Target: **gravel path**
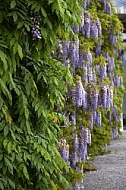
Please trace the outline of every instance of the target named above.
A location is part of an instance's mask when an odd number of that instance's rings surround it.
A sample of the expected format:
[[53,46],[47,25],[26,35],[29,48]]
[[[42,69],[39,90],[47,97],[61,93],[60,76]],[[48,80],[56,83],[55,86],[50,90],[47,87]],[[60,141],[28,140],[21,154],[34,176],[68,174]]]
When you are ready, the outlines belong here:
[[122,136],[117,140],[112,141],[110,146],[108,146],[108,150],[112,151],[109,154],[101,156],[97,156],[94,161],[94,165],[97,169],[97,171],[87,172],[86,171],[83,183],[84,186],[80,189],[85,190],[126,190],[126,131],[124,131]]

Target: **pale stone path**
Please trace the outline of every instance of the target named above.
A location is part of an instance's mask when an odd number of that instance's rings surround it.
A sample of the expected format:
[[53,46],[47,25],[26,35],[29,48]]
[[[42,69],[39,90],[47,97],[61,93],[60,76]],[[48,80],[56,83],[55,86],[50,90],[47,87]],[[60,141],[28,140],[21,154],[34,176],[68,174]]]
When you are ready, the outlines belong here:
[[115,140],[110,143],[112,144],[108,146],[108,150],[112,151],[109,154],[101,156],[97,156],[93,162],[95,167],[97,168],[97,171],[87,172],[85,173],[83,185],[82,190],[126,190],[126,131],[121,132],[123,133],[118,140]]

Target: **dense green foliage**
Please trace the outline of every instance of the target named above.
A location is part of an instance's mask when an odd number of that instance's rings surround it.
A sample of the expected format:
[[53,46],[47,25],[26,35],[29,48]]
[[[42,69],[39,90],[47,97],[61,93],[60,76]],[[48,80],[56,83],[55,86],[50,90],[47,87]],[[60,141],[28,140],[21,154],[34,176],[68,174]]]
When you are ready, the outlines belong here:
[[[73,22],[78,23],[79,19],[78,15],[81,10],[79,6],[79,1],[49,0],[40,1],[28,0],[7,0],[0,2],[0,171],[0,189],[4,189],[8,190],[13,189],[19,190],[46,189],[58,189],[68,186],[68,182],[63,175],[63,171],[67,171],[68,167],[61,157],[56,148],[58,146],[57,133],[59,130],[57,123],[64,118],[56,113],[56,104],[59,107],[63,107],[64,103],[64,96],[68,86],[72,84],[72,78],[68,69],[59,62],[51,58],[50,51],[56,47],[57,39],[64,36],[67,38],[72,34],[71,26]],[[40,27],[42,38],[41,40],[35,39],[33,41],[32,33],[33,23],[31,19],[31,13],[40,15]],[[66,86],[66,79],[67,80],[67,88]]]

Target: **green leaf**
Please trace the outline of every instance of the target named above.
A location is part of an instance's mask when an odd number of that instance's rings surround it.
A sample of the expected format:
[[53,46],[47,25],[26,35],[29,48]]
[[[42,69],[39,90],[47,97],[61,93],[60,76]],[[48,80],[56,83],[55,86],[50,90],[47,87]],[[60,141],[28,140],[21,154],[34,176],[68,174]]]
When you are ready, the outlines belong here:
[[13,50],[14,56],[18,50],[18,42],[15,42],[14,47],[13,45]]
[[1,9],[0,14],[0,23],[2,23],[4,16],[3,18],[3,13]]
[[20,44],[18,44],[18,53],[21,59],[23,58],[22,47],[21,48]]
[[8,179],[9,184],[11,187],[11,189],[15,189],[15,183],[10,179]]
[[8,139],[4,139],[3,144],[5,149],[5,147],[6,147],[8,143]]
[[3,190],[5,189],[3,184],[1,180],[0,182],[0,189]]
[[10,141],[7,146],[7,150],[9,154],[11,153],[12,149],[12,143]]
[[3,158],[3,153],[0,153],[0,162]]
[[44,17],[47,17],[47,15],[43,7],[41,7],[41,12]]
[[28,134],[31,134],[31,129],[30,124],[26,119],[26,126]]
[[30,28],[29,24],[25,23],[24,25],[28,32],[29,30],[30,32]]
[[36,104],[35,107],[35,111],[37,111],[40,105],[38,104]]
[[41,34],[42,36],[46,41],[47,37],[47,30],[43,27],[41,27]]
[[7,124],[4,128],[4,136],[6,137],[8,135],[9,131],[9,126]]
[[0,58],[4,65],[4,69],[7,70],[7,56],[4,52],[0,50]]
[[14,0],[12,2],[11,0],[10,6],[12,10],[16,5],[16,1]]
[[17,39],[13,38],[10,40],[10,46],[11,48],[14,44],[16,40]]
[[[6,85],[2,79],[0,77],[0,86],[2,91],[6,96],[7,94],[8,99],[11,101],[12,100],[12,96],[8,89],[7,89]],[[10,103],[11,103],[11,102],[10,101]]]
[[25,22],[23,21],[22,21],[18,23],[17,28],[19,29],[23,27],[21,26],[23,26]]
[[14,12],[13,17],[14,22],[16,22],[16,21],[18,18],[18,16],[16,12]]
[[27,120],[29,117],[29,111],[25,106],[25,116]]
[[23,166],[23,173],[26,178],[29,179],[28,171],[27,170],[26,166]]

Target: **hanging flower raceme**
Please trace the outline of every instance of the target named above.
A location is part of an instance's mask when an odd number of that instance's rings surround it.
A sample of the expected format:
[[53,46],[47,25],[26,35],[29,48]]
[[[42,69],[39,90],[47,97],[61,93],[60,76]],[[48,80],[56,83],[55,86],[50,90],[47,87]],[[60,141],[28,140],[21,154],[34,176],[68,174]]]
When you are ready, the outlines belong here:
[[76,164],[78,160],[77,152],[75,151],[74,151],[71,156],[71,161],[72,163],[71,164],[72,168],[76,169]]
[[113,140],[117,138],[119,134],[118,133],[118,129],[116,128],[112,128],[112,140]]
[[75,63],[75,67],[77,67],[78,69],[79,65],[78,66],[79,58],[79,39],[78,37],[75,41],[74,39],[74,55]]
[[97,111],[93,111],[93,123],[95,124],[96,123]]
[[92,54],[88,49],[88,53],[86,54],[84,54],[84,61],[87,65],[88,70],[90,67],[91,69],[92,63]]
[[72,115],[71,116],[71,122],[74,128],[76,127],[76,111],[73,111]]
[[97,78],[95,68],[94,66],[92,69],[92,79],[95,84],[97,82]]
[[76,87],[72,87],[71,90],[71,96],[73,105],[76,106],[77,102],[76,101]]
[[100,78],[102,82],[104,78],[107,77],[107,70],[106,63],[104,63],[104,64],[100,66]]
[[114,89],[110,88],[110,103],[112,107],[113,105],[113,90]]
[[117,41],[117,36],[116,36],[112,34],[109,36],[109,42],[115,47],[116,47]]
[[62,43],[62,49],[63,57],[62,55],[63,62],[67,67],[66,63],[68,59],[69,47],[69,42],[70,44],[69,40],[68,42],[64,40]]
[[96,110],[98,106],[98,91],[96,87],[91,87],[90,90],[90,100],[91,108],[94,110]]
[[80,52],[79,50],[79,57],[78,64],[78,68],[83,68],[84,60],[84,55],[81,50]]
[[76,39],[69,44],[69,51],[68,56],[70,61],[71,69],[72,67],[72,72],[75,73],[75,67],[78,67],[79,63],[80,65],[79,60],[79,39],[78,38]]
[[87,142],[90,146],[91,144],[91,131],[88,129],[87,128],[88,132],[88,137]]
[[95,124],[99,127],[101,127],[102,123],[102,121],[101,112],[96,112],[96,117]]
[[85,23],[84,18],[84,10],[82,11],[81,20],[80,29],[79,29],[81,33],[85,36],[84,21]]
[[117,105],[114,105],[113,108],[112,112],[113,118],[115,121],[118,121],[118,109]]
[[110,3],[105,1],[104,2],[104,10],[106,13],[110,15],[111,13],[112,15],[111,7]]
[[75,33],[79,33],[79,27],[75,26],[75,24],[72,24],[72,28]]
[[34,13],[35,12],[31,12],[31,18],[33,26],[32,31],[31,31],[33,36],[33,40],[38,39],[42,39],[41,32],[40,31],[40,27],[41,17],[38,12]]
[[77,107],[85,106],[82,104],[86,104],[86,95],[85,97],[86,93],[83,87],[81,80],[79,80],[77,81],[76,92],[76,103]]
[[90,30],[91,22],[90,18],[86,17],[85,17],[84,21],[85,19],[84,31],[85,29],[85,37],[89,39],[90,37]]
[[100,42],[99,41],[96,47],[95,46],[95,51],[97,56],[101,54],[102,43]]
[[87,96],[87,92],[84,92],[84,96],[82,102],[82,108],[84,111],[87,110],[88,106]]
[[89,128],[92,129],[93,129],[94,121],[94,117],[93,113],[89,113],[88,118],[88,119],[90,123],[90,124]]
[[109,111],[110,109],[110,108],[113,104],[113,98],[111,93],[112,93],[110,88],[108,86],[107,91],[107,96],[106,107]]
[[60,146],[59,151],[64,160],[67,162],[69,161],[69,144],[67,144],[66,139],[61,139],[60,141],[61,145]]
[[62,43],[59,43],[57,48],[56,53],[57,59],[62,60],[63,60],[63,56]]
[[103,86],[101,90],[100,96],[102,96],[100,98],[101,102],[100,102],[104,109],[108,108],[107,107],[107,94],[108,86],[106,85],[107,86]]
[[106,1],[104,0],[99,0],[99,3],[104,3]]
[[121,87],[122,81],[122,77],[117,75],[114,77],[114,85],[119,87],[120,85]]
[[86,10],[87,4],[87,0],[83,0],[83,6],[84,10]]
[[87,65],[84,65],[83,68],[83,79],[82,77],[83,82],[87,83],[88,81],[88,76],[87,69]]
[[85,129],[83,126],[81,132],[80,146],[79,151],[80,149],[79,153],[80,151],[80,156],[82,160],[82,161],[87,159],[87,149],[88,135],[88,129]]
[[79,144],[78,135],[77,134],[73,134],[73,141],[74,147],[74,151],[78,152],[79,148]]
[[91,22],[90,31],[92,37],[96,40],[98,39],[98,33],[99,35],[98,31],[98,28],[95,22]]
[[88,83],[91,83],[89,82],[93,81],[93,77],[92,68],[91,66],[88,70]]
[[96,24],[98,31],[98,36],[101,36],[102,34],[102,30],[101,23],[99,19],[96,20]]
[[113,72],[115,66],[114,61],[114,57],[111,57],[109,55],[107,60],[108,62],[108,72]]

